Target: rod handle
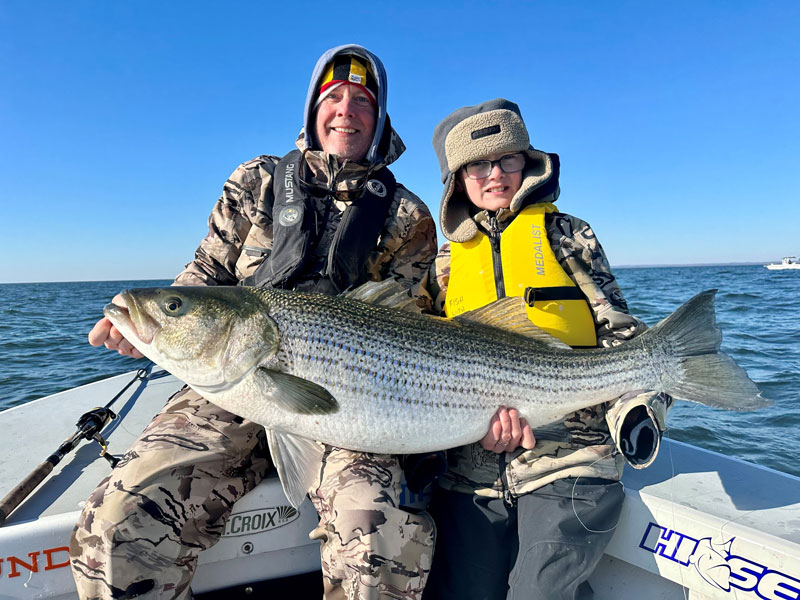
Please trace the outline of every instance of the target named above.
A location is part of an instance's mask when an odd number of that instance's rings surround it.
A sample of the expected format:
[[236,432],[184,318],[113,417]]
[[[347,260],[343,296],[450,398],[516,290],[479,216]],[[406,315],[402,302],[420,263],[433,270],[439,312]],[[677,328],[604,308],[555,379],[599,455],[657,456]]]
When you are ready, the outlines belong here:
[[13,510],[17,508],[22,501],[41,483],[54,468],[54,464],[48,460],[41,463],[23,480],[4,497],[0,502],[0,527],[4,524],[6,520]]

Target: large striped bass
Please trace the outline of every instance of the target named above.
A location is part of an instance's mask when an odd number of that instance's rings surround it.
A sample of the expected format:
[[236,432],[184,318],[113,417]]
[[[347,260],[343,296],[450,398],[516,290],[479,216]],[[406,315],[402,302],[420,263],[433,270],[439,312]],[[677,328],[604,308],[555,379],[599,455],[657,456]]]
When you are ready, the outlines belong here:
[[128,308],[106,305],[105,314],[138,350],[218,406],[267,427],[273,457],[290,500],[297,505],[318,470],[319,441],[353,450],[394,454],[427,452],[477,441],[487,432],[491,417],[501,405],[515,407],[534,429],[563,419],[569,413],[639,390],[658,390],[679,398],[725,409],[750,410],[767,404],[743,369],[720,351],[721,333],[715,325],[714,290],[697,295],[663,321],[632,340],[611,349],[573,350],[529,322],[521,298],[508,298],[451,320],[423,315],[395,306],[411,301],[390,282],[363,286],[350,295],[337,297],[281,290],[240,287],[177,287],[127,290],[121,294]]

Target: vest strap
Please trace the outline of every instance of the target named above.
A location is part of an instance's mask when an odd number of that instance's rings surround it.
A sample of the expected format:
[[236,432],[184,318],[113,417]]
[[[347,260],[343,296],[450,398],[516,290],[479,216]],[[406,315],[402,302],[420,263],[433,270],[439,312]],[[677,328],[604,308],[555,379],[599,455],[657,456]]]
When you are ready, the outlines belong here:
[[556,287],[547,287],[541,288],[527,287],[524,292],[523,296],[524,300],[528,306],[533,306],[535,302],[540,301],[575,300],[584,300],[585,298],[580,288],[572,286],[560,286]]
[[[344,211],[328,251],[327,262],[323,273],[309,273],[306,264],[312,247],[318,240],[315,221],[315,197],[325,194],[324,190],[310,188],[303,180],[301,172],[304,166],[303,155],[299,150],[294,150],[282,158],[274,168],[272,185],[273,247],[270,254],[251,276],[244,280],[244,285],[260,287],[290,288],[310,278],[318,280],[317,291],[332,294],[339,293],[366,280],[366,262],[370,253],[375,247],[395,194],[396,180],[387,167],[370,174],[361,196],[350,203]],[[332,203],[335,197],[329,193],[323,202]]]

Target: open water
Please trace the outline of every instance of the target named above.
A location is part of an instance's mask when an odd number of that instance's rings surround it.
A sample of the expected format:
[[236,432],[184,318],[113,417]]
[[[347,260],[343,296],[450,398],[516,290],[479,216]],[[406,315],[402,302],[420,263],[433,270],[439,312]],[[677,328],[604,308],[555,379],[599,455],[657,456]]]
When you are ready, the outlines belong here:
[[[749,413],[728,412],[679,401],[669,413],[668,437],[800,476],[800,301],[800,271],[769,271],[761,266],[712,266],[696,267],[616,268],[615,272],[633,313],[653,325],[696,293],[713,287],[719,290],[716,303],[718,323],[723,332],[723,347],[748,373],[774,405],[769,408]],[[148,363],[87,345],[86,334],[102,315],[102,307],[118,292],[125,288],[167,285],[168,281],[0,284],[0,410],[66,389],[139,368]],[[70,433],[78,414],[64,406],[65,434]]]

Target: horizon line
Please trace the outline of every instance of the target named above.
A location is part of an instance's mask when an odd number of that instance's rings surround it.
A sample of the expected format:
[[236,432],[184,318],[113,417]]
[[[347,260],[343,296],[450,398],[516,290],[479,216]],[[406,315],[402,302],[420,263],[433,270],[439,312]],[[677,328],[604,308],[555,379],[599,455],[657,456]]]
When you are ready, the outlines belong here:
[[[654,264],[625,264],[611,265],[612,269],[651,268],[699,267],[728,266],[764,266],[769,263],[766,261],[742,261],[738,262],[685,263],[687,264],[676,263]],[[63,283],[98,283],[128,281],[172,281],[175,277],[152,277],[148,278],[132,278],[110,279],[84,280],[38,281],[1,281],[0,285],[17,285],[40,284]]]

